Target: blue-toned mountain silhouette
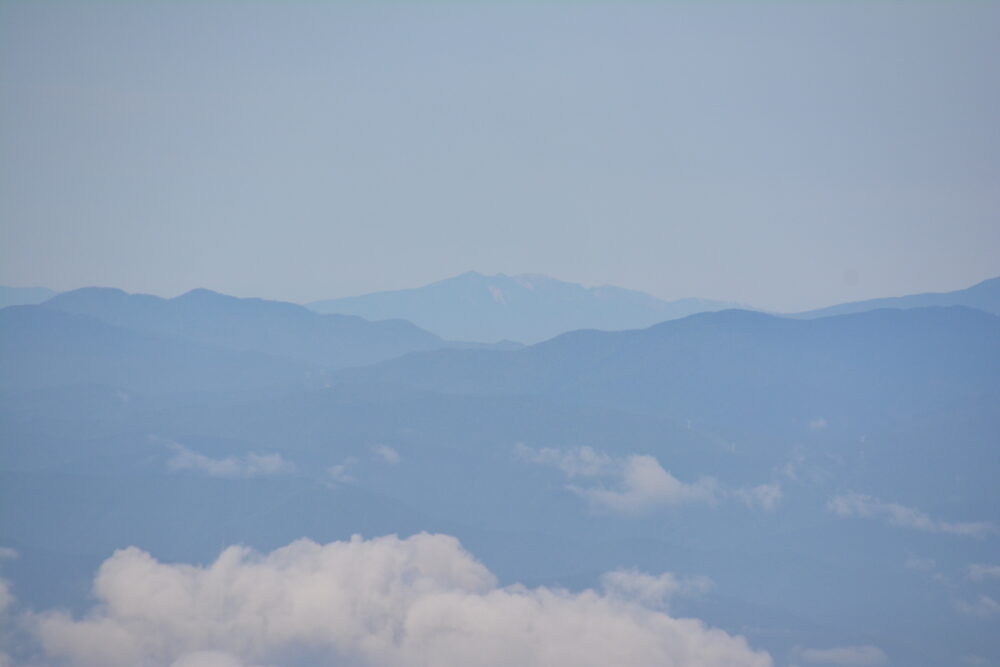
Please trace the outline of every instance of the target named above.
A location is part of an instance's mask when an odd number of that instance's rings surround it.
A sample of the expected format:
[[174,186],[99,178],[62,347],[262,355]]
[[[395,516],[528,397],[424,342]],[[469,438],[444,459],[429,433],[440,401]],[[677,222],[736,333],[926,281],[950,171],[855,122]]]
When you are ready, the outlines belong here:
[[329,368],[369,364],[415,351],[437,349],[455,345],[406,321],[397,319],[372,322],[356,316],[340,315],[320,315],[296,304],[251,298],[238,298],[203,289],[194,290],[172,299],[142,294],[129,294],[121,290],[108,288],[84,288],[58,295],[43,304],[43,308],[93,317],[108,324],[134,331],[242,352],[253,352]]
[[458,276],[413,289],[379,292],[360,296],[314,302],[307,305],[317,312],[357,315],[369,319],[403,318],[447,339],[492,342],[511,340],[527,343],[539,342],[569,331],[580,329],[622,330],[646,327],[659,322],[685,317],[694,313],[734,308],[737,304],[691,298],[668,302],[639,291],[610,286],[588,288],[540,275],[487,276],[472,271]]
[[1000,314],[1000,277],[986,280],[967,288],[950,292],[936,293],[926,293],[894,297],[879,298],[835,305],[819,309],[794,314],[788,316],[800,318],[816,318],[855,313],[884,308],[910,308],[940,306],[964,306],[978,309],[995,314]]
[[[962,611],[959,604],[995,596],[997,582],[970,580],[970,564],[995,564],[1000,530],[996,479],[1000,471],[1000,316],[967,307],[889,309],[801,320],[742,310],[702,313],[633,331],[573,331],[521,350],[459,349],[406,323],[437,346],[347,369],[320,342],[339,317],[318,315],[299,307],[198,292],[171,300],[86,289],[43,306],[16,306],[0,312],[0,535],[21,557],[2,563],[20,603],[35,609],[89,606],[88,586],[98,565],[117,547],[136,545],[167,561],[206,562],[229,543],[269,550],[304,536],[320,541],[426,530],[456,535],[502,582],[581,589],[598,585],[600,573],[619,568],[709,576],[718,587],[699,598],[670,602],[674,613],[702,618],[772,652],[778,665],[799,646],[881,646],[896,664],[930,667],[949,663],[957,645],[996,660],[995,618]],[[626,499],[664,491],[663,476],[625,478],[623,462],[643,456],[690,486],[710,476],[714,501],[668,502],[624,512],[595,502],[603,493]],[[610,476],[593,478],[562,458],[583,446]],[[860,497],[861,508],[845,516],[830,509],[832,498]],[[750,492],[764,488],[776,494],[766,508]],[[281,465],[254,469],[264,455]],[[370,322],[346,318],[363,332]]]
[[51,298],[58,293],[53,290],[41,287],[20,287],[0,286],[0,308],[3,308],[14,305],[32,305],[41,303]]

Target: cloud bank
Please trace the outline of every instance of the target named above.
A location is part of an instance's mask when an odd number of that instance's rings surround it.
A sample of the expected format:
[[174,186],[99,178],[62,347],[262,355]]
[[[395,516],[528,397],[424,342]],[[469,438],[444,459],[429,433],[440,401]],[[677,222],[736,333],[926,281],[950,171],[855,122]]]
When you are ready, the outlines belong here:
[[176,453],[166,462],[170,471],[195,471],[212,477],[231,478],[246,478],[294,472],[294,465],[277,454],[260,455],[255,453],[250,453],[243,457],[230,457],[223,459],[214,459],[195,452],[177,443],[170,443],[170,448]]
[[230,547],[207,567],[161,563],[135,547],[118,551],[101,566],[93,587],[99,604],[79,620],[60,610],[31,616],[29,622],[48,659],[64,659],[81,667],[133,667],[137,665],[166,665],[174,667],[242,667],[248,665],[366,665],[384,667],[482,667],[514,665],[521,667],[630,667],[770,667],[770,656],[750,649],[744,639],[704,625],[699,620],[674,618],[651,606],[687,584],[672,577],[654,577],[637,573],[611,573],[605,581],[606,592],[569,592],[546,588],[498,587],[495,577],[449,536],[421,534],[403,540],[393,536],[320,544],[304,539],[262,556],[242,547]]
[[827,509],[837,515],[845,517],[880,517],[893,525],[926,531],[981,538],[997,532],[997,526],[988,522],[973,522],[955,523],[936,520],[921,511],[895,503],[887,502],[860,493],[851,493],[831,498],[827,504]]

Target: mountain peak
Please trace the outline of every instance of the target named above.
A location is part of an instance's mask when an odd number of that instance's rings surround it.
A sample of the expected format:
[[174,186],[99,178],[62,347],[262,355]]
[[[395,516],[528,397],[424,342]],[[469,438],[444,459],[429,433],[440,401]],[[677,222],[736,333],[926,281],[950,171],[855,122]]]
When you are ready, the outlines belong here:
[[231,300],[239,298],[230,295],[226,295],[206,288],[195,288],[174,298],[174,300],[185,300],[189,301],[194,300]]
[[494,342],[506,339],[529,343],[538,342],[575,329],[621,330],[642,328],[697,312],[731,307],[735,304],[699,300],[673,304],[641,292],[620,288],[590,288],[541,274],[517,274],[512,276],[502,273],[489,276],[473,271],[417,288],[369,294],[308,304],[315,312],[355,315],[374,320],[398,318],[408,320],[447,339],[483,342]]

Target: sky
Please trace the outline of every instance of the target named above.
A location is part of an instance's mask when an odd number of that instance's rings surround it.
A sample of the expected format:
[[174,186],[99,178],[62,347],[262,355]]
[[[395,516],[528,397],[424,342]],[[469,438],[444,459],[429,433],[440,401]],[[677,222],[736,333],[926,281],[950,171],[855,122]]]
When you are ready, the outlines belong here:
[[871,297],[957,289],[1000,274],[1000,3],[994,2],[434,2],[16,2],[0,1],[0,284],[68,289],[96,284],[170,296],[201,286],[232,294],[303,302],[420,285],[463,272],[539,273],[587,285],[615,284],[667,298],[704,297],[788,311]]

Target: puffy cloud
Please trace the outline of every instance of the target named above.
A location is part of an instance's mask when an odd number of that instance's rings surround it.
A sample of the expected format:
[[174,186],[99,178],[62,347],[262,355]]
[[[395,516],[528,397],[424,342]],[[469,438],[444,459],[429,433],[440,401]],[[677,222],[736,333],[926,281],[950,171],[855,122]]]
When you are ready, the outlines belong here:
[[331,466],[326,470],[334,482],[341,484],[350,484],[354,483],[358,480],[351,474],[351,470],[358,462],[357,457],[349,456],[340,463]]
[[0,560],[10,560],[15,559],[19,556],[15,549],[7,547],[0,547]]
[[586,446],[563,450],[552,448],[544,448],[535,450],[520,443],[514,447],[515,455],[530,462],[554,466],[563,472],[568,478],[609,476],[619,471],[621,467],[620,461]]
[[959,611],[963,613],[979,616],[992,616],[1000,613],[1000,603],[986,595],[981,595],[973,602],[959,601],[955,602],[955,608]]
[[587,498],[598,508],[622,512],[637,512],[659,506],[671,506],[692,503],[717,503],[717,481],[705,476],[693,483],[686,483],[677,479],[652,456],[636,454],[615,458],[587,447],[564,450],[549,448],[535,450],[519,444],[515,448],[516,455],[527,461],[554,466],[563,472],[568,479],[593,479],[595,483],[587,486],[572,484],[567,487]]
[[783,496],[781,488],[778,484],[762,484],[754,487],[737,489],[732,492],[734,496],[750,508],[760,508],[769,511],[774,510],[780,502]]
[[888,663],[888,658],[882,650],[875,646],[865,645],[867,646],[849,646],[824,649],[805,649],[801,651],[800,658],[806,662],[818,664],[837,665],[843,667],[875,667]]
[[401,460],[401,456],[398,451],[391,447],[386,445],[379,444],[372,447],[372,451],[376,458],[376,459],[388,464],[393,465],[398,464]]
[[173,471],[189,470],[202,473],[213,477],[244,478],[287,473],[294,471],[294,465],[277,454],[260,455],[252,452],[243,457],[230,457],[223,459],[214,459],[195,452],[177,443],[170,443],[170,448],[176,453],[167,463],[169,469]]
[[997,526],[988,522],[974,522],[954,523],[936,520],[921,511],[895,503],[887,502],[863,494],[851,493],[831,498],[827,504],[827,509],[840,516],[881,517],[893,525],[932,532],[936,532],[980,538],[997,531]]
[[134,547],[118,551],[101,566],[93,588],[99,604],[79,620],[59,610],[30,617],[30,623],[49,659],[63,658],[80,667],[132,667],[136,665],[171,665],[175,667],[233,667],[250,664],[341,664],[404,667],[570,666],[765,667],[772,664],[768,654],[751,650],[744,639],[704,625],[696,619],[678,619],[644,603],[667,596],[684,582],[634,573],[612,573],[604,582],[609,592],[569,592],[550,588],[498,587],[495,577],[449,536],[421,534],[403,540],[393,536],[319,544],[303,539],[263,556],[243,547],[229,547],[209,566],[165,564]]
[[713,503],[717,501],[715,479],[704,477],[693,483],[682,483],[661,466],[655,458],[645,455],[631,455],[624,459],[616,485],[612,488],[599,486],[578,490],[597,505],[616,511],[634,512],[661,505],[678,505],[690,503]]
[[671,506],[693,503],[715,504],[729,494],[749,507],[774,510],[783,496],[779,484],[766,484],[727,491],[713,477],[702,477],[692,483],[682,482],[672,475],[653,456],[633,454],[622,457],[614,457],[585,446],[565,450],[553,448],[533,449],[519,443],[514,449],[515,455],[523,460],[557,468],[570,480],[594,480],[591,485],[571,484],[566,487],[587,498],[598,508],[622,512],[637,512],[660,506]]
[[714,584],[710,578],[703,576],[679,578],[671,573],[663,573],[659,575],[653,575],[633,570],[619,570],[602,574],[601,584],[606,594],[626,600],[631,600],[652,608],[665,608],[670,599],[677,597],[699,597],[713,588]]
[[1000,565],[978,564],[973,564],[968,566],[968,577],[974,581],[983,581],[995,578],[1000,578]]

